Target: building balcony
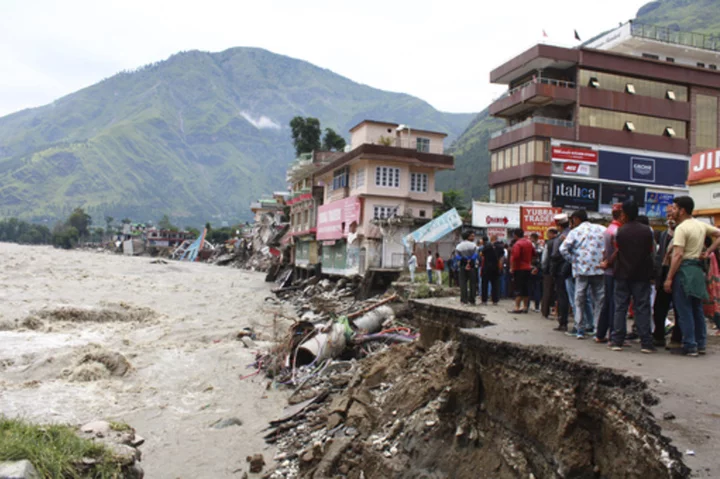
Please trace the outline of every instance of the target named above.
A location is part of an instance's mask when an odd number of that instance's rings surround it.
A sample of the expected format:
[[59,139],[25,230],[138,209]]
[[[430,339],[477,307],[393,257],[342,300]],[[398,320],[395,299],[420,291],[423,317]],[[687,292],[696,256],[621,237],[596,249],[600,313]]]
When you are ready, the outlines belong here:
[[541,137],[568,140],[575,140],[575,134],[574,122],[559,119],[543,117],[531,117],[524,121],[493,132],[490,136],[489,147],[490,150],[495,150],[523,140],[534,137]]
[[633,37],[656,41],[684,47],[689,47],[713,51],[720,52],[720,39],[715,35],[706,35],[701,33],[677,31],[667,27],[638,23],[634,21],[631,25],[631,36]]
[[510,90],[491,104],[489,110],[491,115],[499,117],[507,117],[519,115],[525,111],[552,104],[562,106],[569,105],[575,103],[576,95],[575,83],[548,78],[540,77]]
[[492,187],[499,184],[526,179],[532,177],[550,177],[552,172],[552,165],[548,162],[533,162],[517,166],[504,169],[490,173],[488,177],[488,184]]
[[578,141],[585,143],[591,143],[637,149],[663,152],[677,154],[690,155],[689,142],[686,138],[675,138],[664,136],[644,134],[635,132],[624,131],[586,126],[579,126]]

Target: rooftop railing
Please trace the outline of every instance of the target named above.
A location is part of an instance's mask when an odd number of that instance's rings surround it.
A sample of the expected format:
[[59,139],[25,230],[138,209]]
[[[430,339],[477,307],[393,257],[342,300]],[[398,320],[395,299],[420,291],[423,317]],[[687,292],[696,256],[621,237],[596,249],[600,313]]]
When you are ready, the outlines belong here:
[[631,25],[631,36],[653,40],[666,43],[691,47],[720,52],[720,36],[716,35],[708,35],[700,33],[673,30],[668,27],[633,22]]
[[539,123],[571,128],[574,126],[574,122],[565,120],[545,117],[531,117],[521,122],[501,129],[491,133],[490,138],[496,138],[505,134],[535,123]]
[[559,87],[568,88],[575,88],[576,84],[572,82],[543,77],[538,77],[520,85],[505,92],[499,97],[495,101],[499,100],[506,97],[513,95],[513,94],[534,84],[546,84]]

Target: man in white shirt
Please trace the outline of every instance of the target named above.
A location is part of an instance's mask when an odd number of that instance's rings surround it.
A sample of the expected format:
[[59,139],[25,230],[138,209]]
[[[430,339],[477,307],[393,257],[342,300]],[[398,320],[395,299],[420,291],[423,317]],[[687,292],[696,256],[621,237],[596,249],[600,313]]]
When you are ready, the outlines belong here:
[[410,274],[411,283],[414,283],[415,276],[415,272],[417,267],[417,257],[414,252],[413,252],[409,260],[408,261],[408,267]]
[[433,282],[433,256],[431,251],[427,251],[426,267],[428,278],[428,284],[432,284]]

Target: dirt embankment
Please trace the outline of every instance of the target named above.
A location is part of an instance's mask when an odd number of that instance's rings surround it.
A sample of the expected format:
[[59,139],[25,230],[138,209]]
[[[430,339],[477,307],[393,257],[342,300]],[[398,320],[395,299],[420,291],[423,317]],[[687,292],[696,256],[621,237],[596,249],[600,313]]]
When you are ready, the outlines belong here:
[[647,406],[656,401],[643,382],[603,369],[573,362],[542,350],[483,340],[474,336],[461,336],[461,341],[437,342],[429,350],[418,344],[395,346],[363,361],[347,387],[324,401],[326,405],[308,414],[302,426],[296,426],[279,441],[281,450],[298,464],[300,476],[317,478],[341,475],[354,479],[363,477],[436,478],[452,477],[495,478],[600,478],[604,477],[655,478],[681,478],[690,475],[677,450],[663,437]]

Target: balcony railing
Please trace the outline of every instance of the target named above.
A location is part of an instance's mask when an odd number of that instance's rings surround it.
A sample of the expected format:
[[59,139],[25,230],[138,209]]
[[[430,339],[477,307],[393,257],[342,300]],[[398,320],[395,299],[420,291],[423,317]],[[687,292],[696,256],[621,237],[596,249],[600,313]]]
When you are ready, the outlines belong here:
[[499,100],[506,97],[510,96],[517,92],[530,86],[536,84],[545,84],[554,86],[558,87],[569,88],[575,88],[576,84],[573,82],[566,81],[543,77],[538,77],[520,85],[505,92],[499,97],[495,101]]
[[395,140],[390,146],[412,149],[420,152],[436,154],[444,154],[444,148],[442,142],[430,140],[430,143],[418,144],[418,143],[416,138],[400,138]]
[[539,123],[571,128],[574,126],[574,122],[565,120],[545,117],[532,117],[521,122],[501,129],[491,133],[490,138],[496,138],[505,134],[535,123]]
[[634,22],[631,25],[631,36],[653,40],[666,43],[691,47],[714,51],[720,51],[720,36],[714,35],[708,35],[699,33],[678,31],[663,26],[651,25]]

